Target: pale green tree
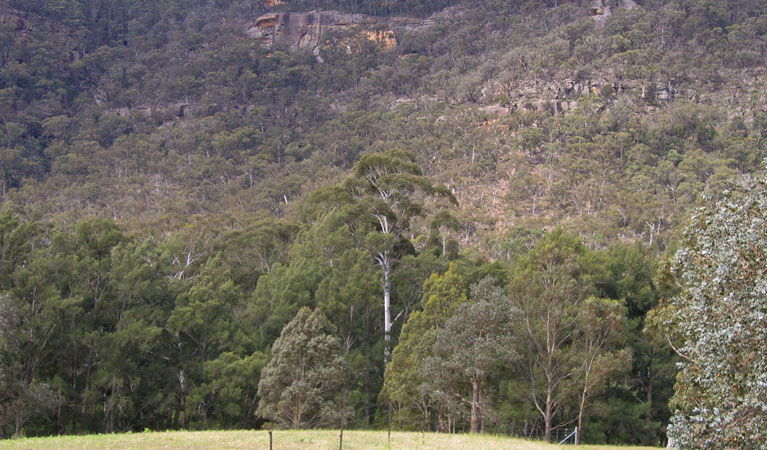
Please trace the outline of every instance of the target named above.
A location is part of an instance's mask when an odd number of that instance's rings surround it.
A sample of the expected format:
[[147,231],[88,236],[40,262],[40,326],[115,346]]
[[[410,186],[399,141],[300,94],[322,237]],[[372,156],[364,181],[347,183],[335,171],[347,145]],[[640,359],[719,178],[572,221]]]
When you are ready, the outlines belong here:
[[448,427],[445,420],[451,423],[452,419],[442,406],[433,404],[433,397],[421,389],[421,385],[426,382],[427,375],[422,369],[423,362],[432,354],[432,348],[441,327],[452,315],[456,308],[467,301],[466,285],[464,279],[456,270],[456,266],[453,263],[445,274],[434,274],[425,281],[423,289],[423,309],[411,313],[404,325],[398,345],[394,349],[392,361],[386,368],[383,387],[380,396],[382,402],[390,403],[395,411],[394,419],[402,425],[419,422],[418,418],[413,418],[411,412],[415,411],[422,416],[421,422],[427,422],[432,412],[436,412],[439,431],[445,431]]
[[767,328],[764,323],[767,316],[767,220],[765,216],[767,209],[767,176],[757,182],[743,186],[732,186],[713,209],[701,209],[694,213],[673,261],[673,272],[682,292],[653,312],[653,320],[665,328],[669,340],[682,359],[672,404],[674,412],[669,429],[669,435],[674,445],[683,448],[761,448],[767,440]]

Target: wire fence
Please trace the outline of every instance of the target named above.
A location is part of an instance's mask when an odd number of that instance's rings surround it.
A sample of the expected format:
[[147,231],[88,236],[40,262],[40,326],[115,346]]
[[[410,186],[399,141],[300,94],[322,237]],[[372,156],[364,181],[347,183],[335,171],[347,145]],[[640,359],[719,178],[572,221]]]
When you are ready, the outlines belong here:
[[[553,426],[547,438],[542,420],[519,420],[507,422],[503,420],[498,413],[483,409],[479,419],[479,432],[538,441],[548,441],[553,443],[574,444],[577,439],[577,427],[573,425],[574,420]],[[426,411],[400,407],[393,418],[391,410],[387,414],[387,426],[398,430],[421,431],[453,434],[469,433],[469,417],[465,411],[446,411],[440,416],[432,409]],[[403,411],[410,414],[402,415]]]
[[[551,438],[550,442],[561,444],[575,444],[578,431],[577,427],[571,428],[561,428],[553,429],[551,433]],[[274,430],[266,430],[269,437],[269,450],[273,450],[276,442],[278,438],[279,432]],[[545,434],[531,434],[527,436],[512,436],[515,437],[524,437],[524,439],[545,441],[546,437]],[[338,436],[338,446],[339,450],[343,450],[344,446],[344,428],[340,428]],[[390,449],[391,447],[391,437],[392,431],[391,427],[386,430],[387,434],[387,444]],[[448,435],[453,433],[444,433]]]
[[[576,439],[577,427],[558,427],[551,430],[551,442],[566,444],[574,444]],[[546,439],[545,431],[538,427],[533,428],[535,429],[527,429],[520,427],[515,430],[502,432],[500,433],[511,437],[515,437],[533,440],[545,441]]]
[[[370,420],[372,415],[368,417],[367,426],[360,423],[353,424],[354,413],[342,414],[338,416],[339,421],[334,424],[328,423],[324,425],[332,427],[338,426],[338,448],[342,449],[344,444],[344,430],[357,430],[359,426],[367,430],[376,429],[387,434],[388,443],[393,432],[411,432],[449,434],[464,434],[469,432],[469,419],[465,411],[457,410],[438,415],[433,408],[420,409],[409,407],[394,408],[392,404],[370,403],[362,406],[357,405],[357,410],[363,409],[372,410],[376,408],[382,408],[379,412],[378,420]],[[520,420],[506,422],[496,413],[482,409],[479,432],[500,436],[560,444],[575,444],[578,437],[578,427],[570,426],[574,421],[554,426],[548,438],[541,420]],[[275,436],[280,431],[276,429],[268,429],[271,450]]]

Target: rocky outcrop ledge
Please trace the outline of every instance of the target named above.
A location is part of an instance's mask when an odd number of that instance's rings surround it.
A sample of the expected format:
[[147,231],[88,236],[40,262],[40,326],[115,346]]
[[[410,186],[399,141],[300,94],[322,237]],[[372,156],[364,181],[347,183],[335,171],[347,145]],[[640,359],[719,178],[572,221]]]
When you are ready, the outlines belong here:
[[399,17],[390,19],[385,19],[359,14],[348,14],[335,11],[313,11],[311,12],[281,13],[275,12],[263,15],[245,29],[245,34],[249,37],[262,40],[265,45],[286,44],[291,49],[309,49],[316,53],[322,41],[330,32],[344,30],[351,30],[358,31],[356,35],[365,38],[378,44],[385,50],[391,50],[397,46],[397,33],[429,25],[431,21]]

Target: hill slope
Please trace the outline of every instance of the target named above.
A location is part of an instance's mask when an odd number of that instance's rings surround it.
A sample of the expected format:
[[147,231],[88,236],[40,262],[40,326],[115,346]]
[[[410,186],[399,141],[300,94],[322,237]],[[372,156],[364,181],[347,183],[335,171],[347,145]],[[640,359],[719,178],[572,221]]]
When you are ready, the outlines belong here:
[[[93,8],[74,0],[58,4],[9,1],[3,12],[3,39],[10,44],[2,57],[3,202],[20,205],[32,214],[70,222],[85,214],[105,215],[140,231],[167,222],[173,229],[196,215],[293,215],[296,199],[337,178],[365,152],[395,147],[412,149],[430,175],[451,187],[460,201],[465,244],[484,246],[514,224],[536,228],[569,222],[591,239],[639,238],[651,244],[675,228],[700,191],[717,192],[725,178],[754,171],[764,155],[765,104],[765,18],[761,2],[711,3],[687,0],[672,2],[564,2],[558,6],[515,0],[476,2],[435,2],[394,2],[382,9],[374,2],[196,2],[166,10],[159,6],[103,2]],[[400,16],[307,15],[270,12],[320,7]],[[434,14],[426,19],[405,14]]]

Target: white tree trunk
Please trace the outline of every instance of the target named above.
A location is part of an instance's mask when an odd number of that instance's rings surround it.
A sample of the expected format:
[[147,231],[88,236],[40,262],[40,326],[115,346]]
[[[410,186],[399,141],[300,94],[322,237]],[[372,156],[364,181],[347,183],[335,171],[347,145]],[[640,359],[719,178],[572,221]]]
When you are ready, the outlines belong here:
[[384,355],[384,363],[388,363],[391,358],[391,331],[392,327],[391,312],[391,282],[390,278],[391,272],[391,262],[388,251],[384,251],[381,258],[381,266],[383,273],[384,309],[384,326],[385,338]]

